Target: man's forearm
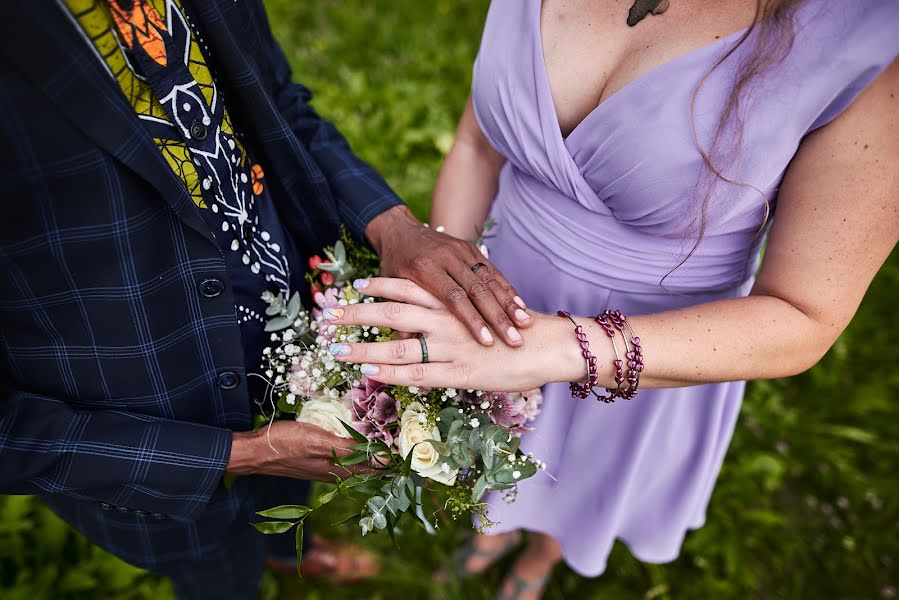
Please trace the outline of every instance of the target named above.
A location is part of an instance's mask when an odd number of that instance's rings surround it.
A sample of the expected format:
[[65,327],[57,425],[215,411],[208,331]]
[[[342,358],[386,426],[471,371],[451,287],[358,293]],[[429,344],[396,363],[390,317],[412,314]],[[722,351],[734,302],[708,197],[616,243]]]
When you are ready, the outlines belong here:
[[238,475],[246,475],[259,472],[260,445],[259,444],[260,439],[257,431],[250,432],[233,432],[232,439],[231,451],[225,471],[229,474]]
[[404,232],[421,228],[423,224],[413,215],[406,205],[397,205],[381,213],[370,222],[364,231],[367,240],[378,254],[382,254],[382,248],[387,237],[400,235]]

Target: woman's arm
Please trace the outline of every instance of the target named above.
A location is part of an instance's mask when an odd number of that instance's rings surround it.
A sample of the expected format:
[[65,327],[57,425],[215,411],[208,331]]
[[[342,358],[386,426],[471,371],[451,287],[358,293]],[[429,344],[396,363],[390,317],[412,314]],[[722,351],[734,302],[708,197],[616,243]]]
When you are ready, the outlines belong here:
[[[899,239],[899,62],[893,64],[836,120],[806,138],[789,167],[779,195],[777,213],[757,283],[748,297],[701,304],[688,308],[629,319],[641,341],[646,364],[640,387],[669,387],[704,383],[789,376],[810,368],[827,351],[852,318],[870,282]],[[368,293],[417,303],[421,306],[387,303],[350,306],[339,322],[365,323],[425,332],[432,364],[410,364],[422,359],[417,340],[354,346],[342,360],[375,363],[379,380],[388,383],[498,390],[523,390],[551,381],[584,380],[586,370],[569,321],[556,317],[535,314],[534,326],[525,333],[525,344],[519,349],[475,347],[443,309],[422,296],[408,285],[399,293],[392,282],[373,280]],[[602,330],[589,319],[582,319],[600,368],[600,385],[612,387],[611,347]]]
[[435,185],[430,221],[433,226],[443,226],[448,234],[471,241],[479,237],[479,229],[485,220],[497,189],[498,177],[505,160],[488,142],[475,117],[470,96],[459,124],[453,145],[443,164]]

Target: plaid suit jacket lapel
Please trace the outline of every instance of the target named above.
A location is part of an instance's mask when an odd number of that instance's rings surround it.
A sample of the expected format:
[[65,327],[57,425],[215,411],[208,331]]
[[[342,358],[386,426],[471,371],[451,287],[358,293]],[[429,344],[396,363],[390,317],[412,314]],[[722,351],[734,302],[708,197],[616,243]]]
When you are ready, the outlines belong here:
[[38,2],[12,2],[4,6],[4,14],[0,22],[0,54],[29,81],[44,93],[79,130],[157,189],[179,217],[189,226],[214,242],[210,229],[195,207],[182,182],[176,177],[142,124],[88,39],[83,35],[65,7],[58,2],[42,0]]

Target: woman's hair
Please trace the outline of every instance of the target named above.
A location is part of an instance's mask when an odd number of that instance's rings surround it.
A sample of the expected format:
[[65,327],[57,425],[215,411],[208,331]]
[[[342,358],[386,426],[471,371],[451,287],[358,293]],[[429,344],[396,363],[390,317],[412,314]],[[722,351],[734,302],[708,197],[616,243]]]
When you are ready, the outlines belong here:
[[[763,192],[750,184],[725,175],[721,166],[717,163],[724,140],[728,141],[732,149],[739,149],[742,134],[741,103],[750,84],[767,70],[782,60],[791,50],[794,38],[793,15],[796,9],[803,0],[757,0],[753,22],[730,48],[708,68],[698,82],[692,95],[690,111],[691,129],[695,144],[713,181],[702,190],[699,213],[685,235],[696,234],[691,250],[663,277],[662,282],[693,255],[706,232],[709,203],[713,194],[714,180],[749,188],[759,193],[765,200],[765,215],[759,233],[763,231],[770,215],[770,207]],[[704,147],[696,128],[695,109],[701,89],[714,70],[734,54],[755,33],[753,51],[747,55],[734,77],[733,86],[709,145]],[[733,137],[725,136],[725,132],[734,133]]]

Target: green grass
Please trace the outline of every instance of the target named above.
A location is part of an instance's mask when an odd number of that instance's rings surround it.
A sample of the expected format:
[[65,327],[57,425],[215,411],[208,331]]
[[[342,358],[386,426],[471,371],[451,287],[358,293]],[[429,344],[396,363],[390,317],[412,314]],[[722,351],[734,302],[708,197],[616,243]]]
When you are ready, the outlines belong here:
[[[668,565],[645,565],[631,558],[624,547],[616,546],[604,577],[587,581],[560,567],[549,585],[547,599],[596,599],[823,598],[869,599],[890,597],[890,586],[899,586],[899,426],[895,405],[899,390],[894,298],[899,287],[899,253],[895,252],[879,274],[852,325],[819,365],[796,379],[751,383],[739,424],[710,507],[706,527],[689,535],[680,559]],[[432,183],[450,141],[470,85],[470,74],[486,10],[486,1],[399,2],[384,0],[268,0],[271,19],[295,69],[295,76],[316,91],[316,108],[338,123],[357,151],[379,169],[422,218],[426,216]],[[0,598],[35,600],[77,598],[170,598],[169,584],[124,564],[87,543],[31,497],[0,497]],[[315,582],[267,581],[266,597],[297,592],[310,599],[427,598],[433,573],[469,531],[465,524],[447,524],[440,536],[430,537],[412,528],[399,537],[401,551],[391,547],[386,536],[371,539],[372,546],[383,552],[386,562],[384,575],[366,585],[342,589]],[[498,569],[445,595],[473,600],[491,598],[502,570]],[[329,525],[350,512],[345,504],[336,503],[334,510],[315,519],[317,531],[352,537],[355,531]]]

